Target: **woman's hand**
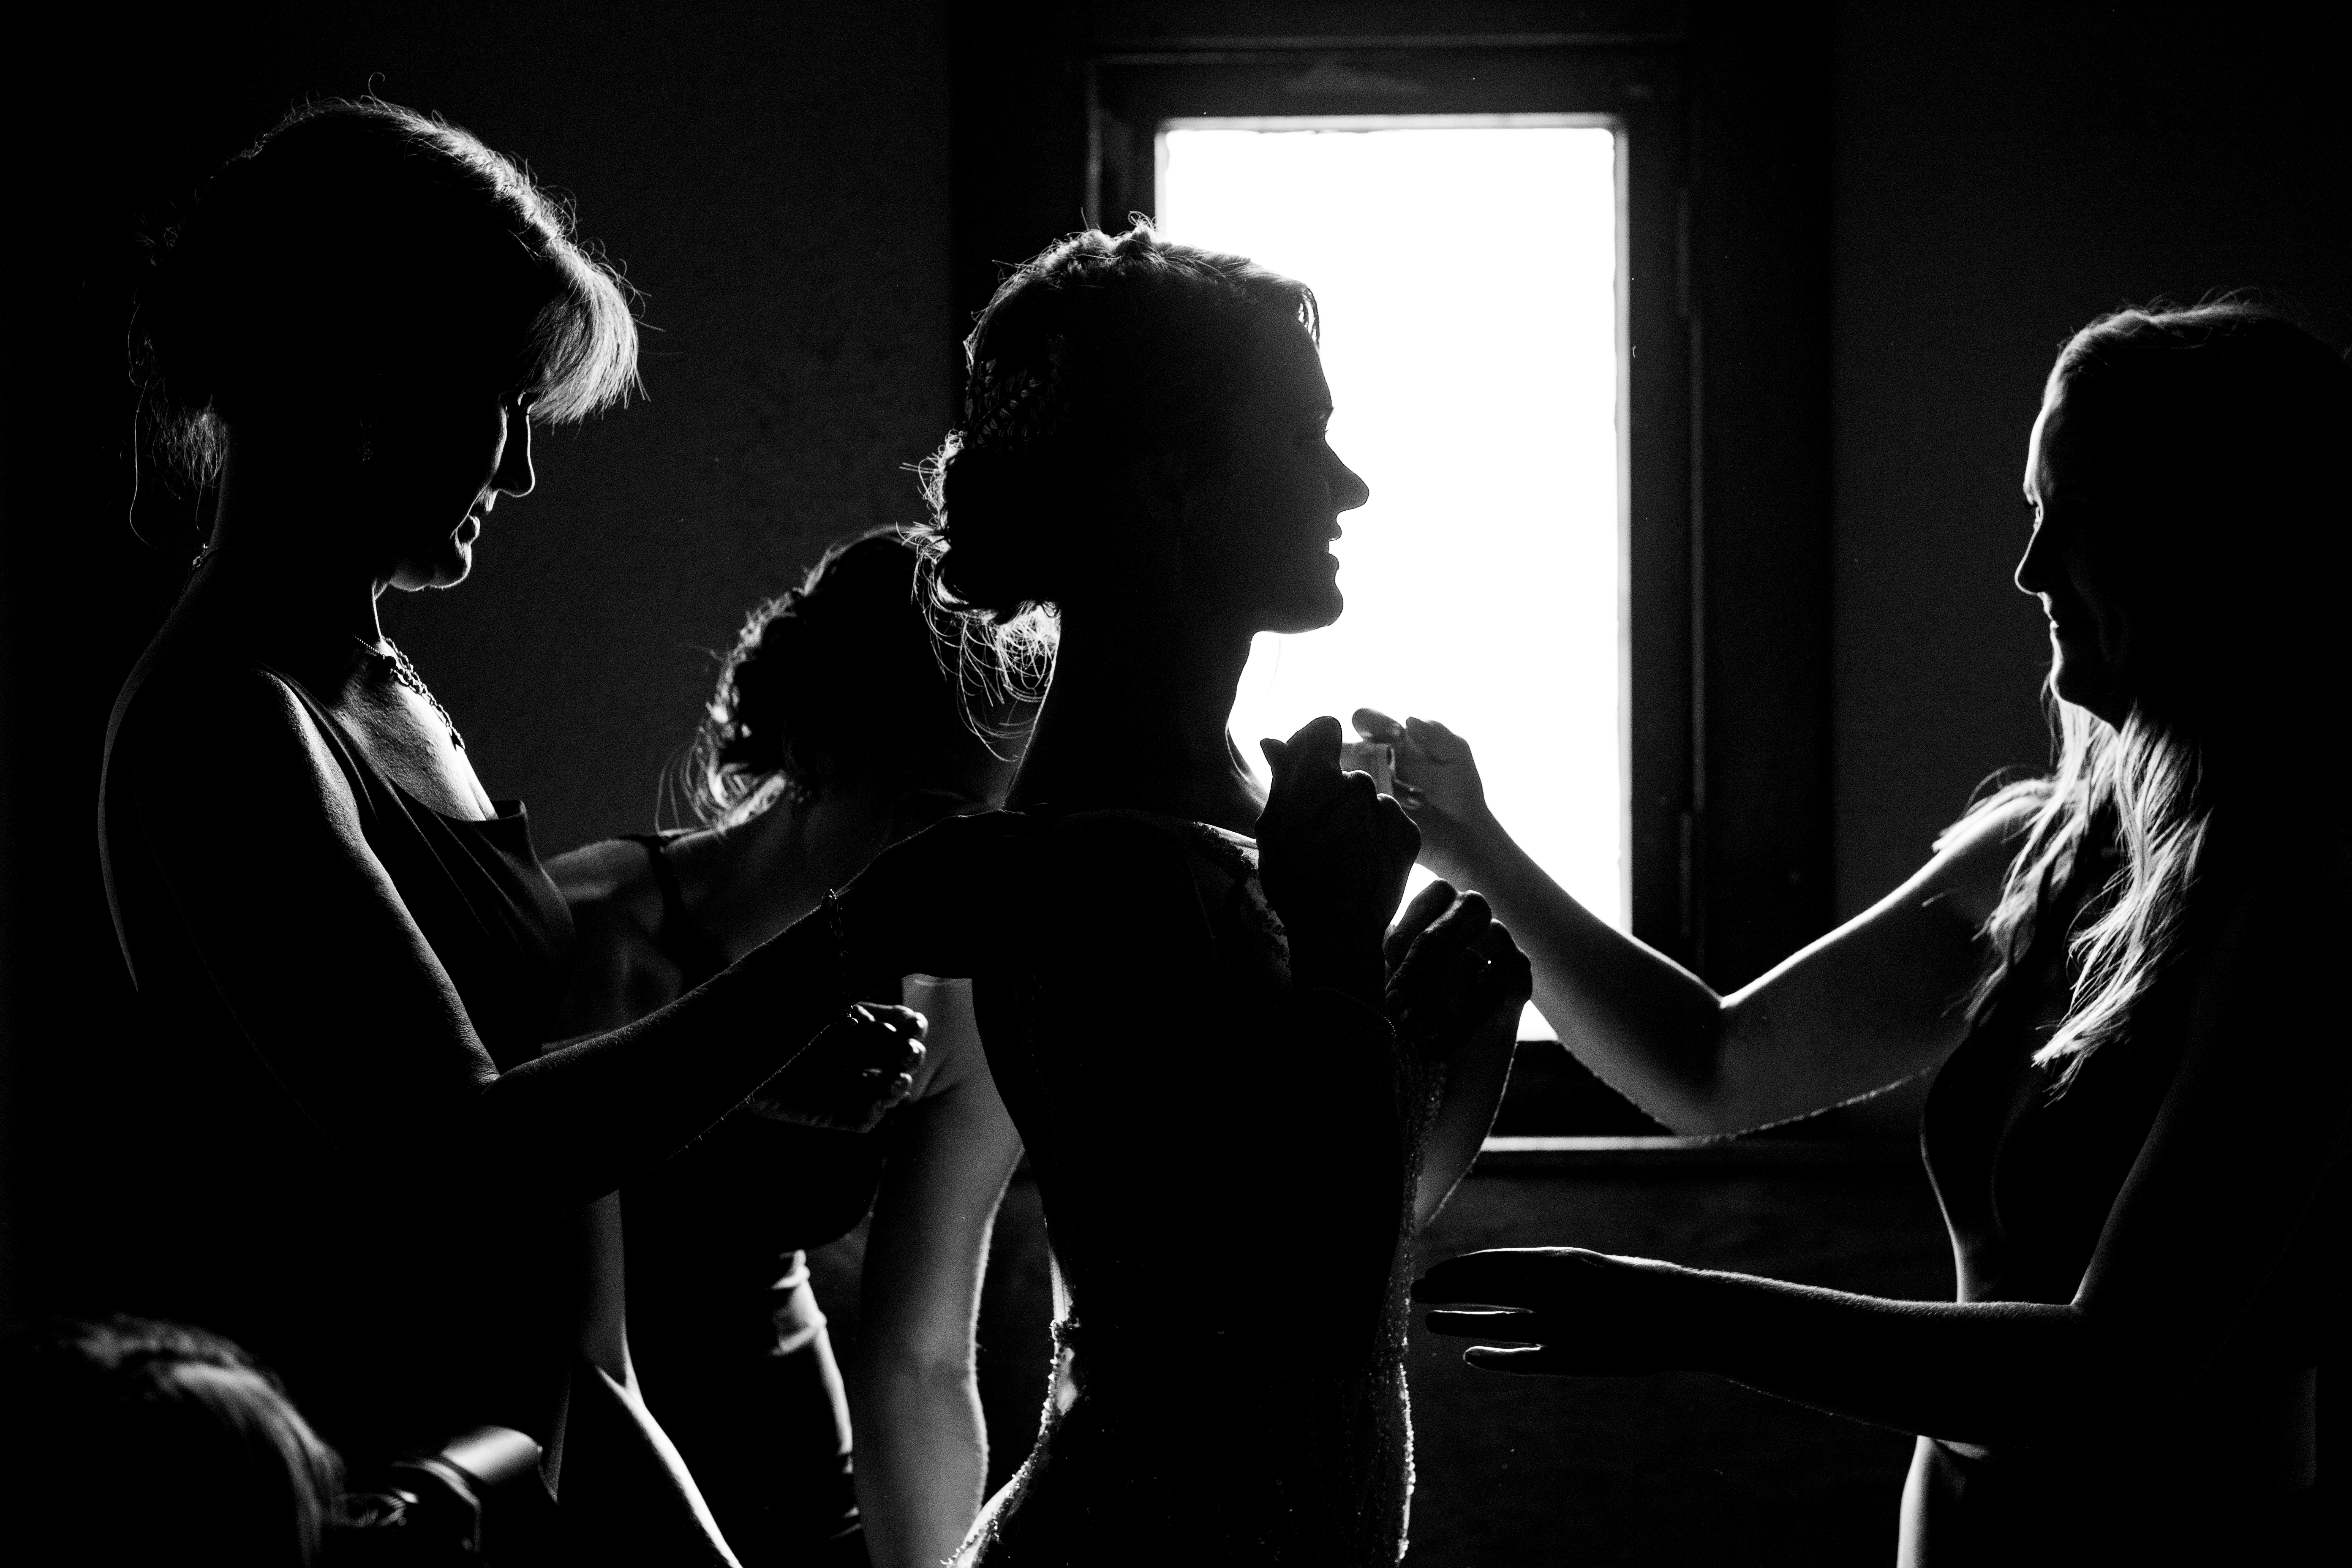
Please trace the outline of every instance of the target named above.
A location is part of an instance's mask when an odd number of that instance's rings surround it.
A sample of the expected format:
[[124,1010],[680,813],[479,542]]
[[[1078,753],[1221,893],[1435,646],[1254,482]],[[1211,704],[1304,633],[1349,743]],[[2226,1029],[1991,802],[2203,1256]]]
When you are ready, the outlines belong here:
[[928,1024],[921,1014],[902,1006],[860,1003],[823,1031],[749,1098],[747,1110],[766,1119],[853,1131],[867,1131],[909,1094],[925,1049],[920,1037]]
[[837,912],[843,964],[855,989],[861,992],[912,973],[968,979],[986,967],[1008,925],[1003,903],[1014,885],[1020,852],[1037,826],[1021,814],[999,811],[945,819],[885,849],[838,894]]
[[1362,739],[1389,744],[1394,751],[1393,779],[1394,794],[1422,834],[1421,860],[1439,876],[1460,881],[1480,880],[1477,868],[1485,847],[1503,830],[1487,808],[1477,767],[1469,744],[1441,723],[1411,717],[1402,723],[1377,710],[1357,709],[1351,721]]
[[1261,879],[1268,902],[1281,918],[1290,941],[1292,977],[1299,986],[1340,989],[1376,1007],[1382,1005],[1387,976],[1381,941],[1419,849],[1419,834],[1395,801],[1378,794],[1369,775],[1339,769],[1340,731],[1336,719],[1313,720],[1286,742],[1261,742],[1274,775],[1268,801],[1257,825]]
[[1702,1276],[1670,1264],[1568,1247],[1494,1249],[1467,1254],[1437,1265],[1414,1282],[1412,1294],[1415,1302],[1472,1303],[1484,1310],[1433,1311],[1426,1321],[1431,1332],[1516,1342],[1520,1349],[1482,1343],[1465,1352],[1465,1362],[1483,1370],[1560,1375],[1641,1374],[1686,1366],[1692,1286]]
[[1499,1033],[1515,1040],[1517,1023],[1533,987],[1529,961],[1477,892],[1460,894],[1441,879],[1423,889],[1400,917],[1384,943],[1389,973],[1385,1006],[1401,1041],[1416,1049],[1433,1066],[1442,1065],[1470,1043]]

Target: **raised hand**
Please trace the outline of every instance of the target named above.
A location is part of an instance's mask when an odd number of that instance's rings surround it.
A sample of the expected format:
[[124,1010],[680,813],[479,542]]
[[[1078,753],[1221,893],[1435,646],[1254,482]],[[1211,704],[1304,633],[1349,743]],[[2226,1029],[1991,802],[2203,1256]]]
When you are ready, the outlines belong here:
[[1261,879],[1266,896],[1289,934],[1293,979],[1298,985],[1341,989],[1377,1007],[1383,1004],[1387,975],[1381,943],[1419,848],[1419,834],[1395,801],[1378,794],[1369,775],[1339,770],[1340,729],[1335,719],[1314,719],[1286,742],[1261,742],[1274,775],[1268,801],[1257,826]]
[[971,978],[987,966],[1007,931],[1002,902],[1016,886],[1022,855],[1038,826],[1022,814],[999,811],[945,819],[883,850],[837,897],[843,963],[856,991],[919,973],[947,978]]
[[928,1024],[921,1014],[902,1006],[860,1003],[823,1031],[751,1097],[744,1109],[762,1118],[853,1131],[867,1131],[910,1092],[925,1049],[920,1037]]
[[1528,961],[1478,893],[1459,894],[1443,880],[1431,883],[1409,905],[1385,940],[1384,953],[1389,970],[1385,1005],[1401,1040],[1418,1050],[1432,1066],[1441,1066],[1466,1045],[1487,1035],[1507,1034],[1515,1038],[1521,1010],[1531,994],[1532,975]]
[[1430,1312],[1426,1325],[1433,1333],[1513,1342],[1517,1348],[1482,1343],[1465,1352],[1465,1362],[1483,1370],[1554,1375],[1594,1375],[1651,1373],[1687,1365],[1690,1285],[1701,1277],[1673,1265],[1571,1247],[1494,1249],[1462,1255],[1431,1268],[1412,1285],[1412,1300],[1425,1303],[1466,1303],[1477,1310],[1445,1310]]
[[1481,779],[1469,743],[1439,722],[1410,717],[1402,723],[1375,709],[1357,709],[1351,721],[1360,737],[1393,747],[1393,792],[1422,834],[1422,861],[1442,877],[1471,880],[1482,845],[1501,831],[1486,806]]

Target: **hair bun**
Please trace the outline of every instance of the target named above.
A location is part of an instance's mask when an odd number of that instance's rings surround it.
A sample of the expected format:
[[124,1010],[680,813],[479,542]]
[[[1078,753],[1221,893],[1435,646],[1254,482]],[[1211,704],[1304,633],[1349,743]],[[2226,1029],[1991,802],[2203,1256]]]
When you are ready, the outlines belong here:
[[956,447],[942,457],[936,470],[935,495],[945,548],[939,563],[939,582],[959,604],[1005,618],[1054,597],[1066,506],[1050,494],[1053,466],[1037,461],[1029,452],[986,447],[972,448]]

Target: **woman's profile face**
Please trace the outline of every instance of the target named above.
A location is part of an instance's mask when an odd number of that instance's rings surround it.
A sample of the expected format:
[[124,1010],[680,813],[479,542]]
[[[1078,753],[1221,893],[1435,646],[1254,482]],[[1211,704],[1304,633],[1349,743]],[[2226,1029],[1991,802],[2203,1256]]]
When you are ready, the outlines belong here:
[[2116,456],[2083,420],[2062,389],[2053,387],[2031,435],[2023,495],[2034,516],[2033,532],[2013,575],[2019,589],[2039,599],[2049,623],[2056,694],[2118,725],[2132,705],[2128,673],[2133,649],[2133,624],[2125,601],[2119,554],[2123,519],[2116,515],[2126,496]]
[[405,590],[455,586],[470,572],[472,550],[499,497],[527,495],[534,486],[527,403],[512,392],[481,392],[415,400],[379,417],[366,428],[369,458],[361,467],[362,482],[385,531],[380,570],[388,584]]
[[1339,563],[1328,548],[1340,535],[1339,514],[1366,503],[1370,488],[1333,452],[1326,435],[1333,406],[1316,346],[1302,327],[1272,323],[1253,344],[1229,408],[1217,458],[1186,488],[1181,529],[1183,587],[1188,596],[1210,599],[1251,622],[1251,629],[1289,633],[1316,629],[1337,619],[1345,604],[1336,582]]

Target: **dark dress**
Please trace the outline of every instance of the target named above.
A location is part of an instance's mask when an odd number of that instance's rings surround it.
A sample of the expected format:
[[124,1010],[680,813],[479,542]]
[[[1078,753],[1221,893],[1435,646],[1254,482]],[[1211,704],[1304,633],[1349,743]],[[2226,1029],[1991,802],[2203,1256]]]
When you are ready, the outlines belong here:
[[[732,1547],[749,1568],[861,1568],[866,1560],[852,1479],[850,1421],[842,1381],[807,1272],[804,1252],[847,1236],[870,1210],[892,1140],[890,1123],[863,1134],[782,1122],[739,1110],[684,1152],[623,1191],[630,1352],[648,1406],[677,1446]],[[642,836],[665,906],[656,942],[689,989],[726,966],[722,952],[691,920],[657,834]]]
[[[472,1204],[331,1140],[278,1080],[228,1011],[162,872],[152,835],[190,831],[169,795],[183,758],[202,752],[206,706],[237,683],[270,682],[293,697],[356,803],[360,832],[457,991],[470,1026],[502,1073],[532,1060],[556,1034],[575,940],[568,908],[534,854],[524,808],[508,801],[486,822],[447,817],[415,800],[378,770],[302,683],[224,637],[167,631],[126,684],[110,728],[99,828],[109,893],[146,1024],[135,1058],[121,1064],[113,1277],[99,1284],[111,1308],[194,1323],[230,1336],[279,1373],[298,1406],[360,1477],[389,1457],[435,1448],[482,1425],[514,1427],[541,1443],[560,1509],[514,1499],[499,1510],[516,1563],[719,1564],[726,1555],[642,1404],[581,1352],[594,1239],[583,1210],[537,1214],[485,1187]],[[320,973],[289,968],[279,981],[326,1037],[366,998],[328,964]]]
[[[2067,1303],[2074,1299],[2111,1212],[2173,1085],[2186,1046],[2185,1001],[2176,970],[2136,1009],[2131,1035],[2098,1048],[2061,1091],[2059,1065],[2036,1066],[2031,1058],[2050,1036],[2051,1019],[2034,1017],[2062,972],[2056,943],[2039,943],[2025,963],[2036,984],[2019,984],[1939,1069],[1922,1117],[1922,1150],[1952,1235],[1967,1300]],[[2242,1493],[2194,1472],[2168,1473],[2146,1450],[2121,1456],[2112,1444],[1979,1446],[1923,1437],[1912,1476],[1914,1522],[1926,1526],[1924,1564],[2299,1561],[2315,1505],[2309,1494]],[[2283,1259],[2191,1396],[2222,1380],[2278,1378],[2318,1364],[2330,1289],[2350,1231],[2352,1183],[2341,1166],[2327,1180]],[[2103,861],[2076,882],[2096,886],[2114,868]]]
[[[551,1281],[569,1277],[560,1220],[519,1235],[404,1192],[399,1172],[373,1168],[331,1141],[271,1075],[215,988],[158,866],[146,811],[175,773],[175,737],[229,681],[266,676],[296,698],[358,803],[362,833],[457,991],[474,1029],[501,1071],[532,1059],[551,1035],[572,963],[572,927],[563,900],[535,858],[524,808],[509,801],[487,822],[449,818],[413,800],[372,764],[301,682],[227,648],[192,648],[183,641],[170,664],[145,663],[122,692],[110,735],[100,830],[110,900],[146,1021],[140,1058],[121,1075],[131,1141],[122,1168],[138,1193],[121,1215],[122,1304],[223,1331],[276,1368],[310,1422],[356,1464],[439,1443],[475,1426],[497,1423],[551,1441],[566,1403],[572,1345]],[[356,1003],[338,974],[288,972],[281,984],[302,992],[325,1029]]]
[[[1431,1087],[1381,1014],[1344,996],[1290,985],[1287,938],[1259,887],[1255,844],[1210,826],[1136,811],[1067,816],[1036,841],[1017,955],[975,985],[989,1065],[1035,1171],[1060,1287],[1055,1388],[1028,1462],[983,1512],[965,1558],[995,1568],[1086,1568],[1111,1563],[1388,1568],[1403,1551],[1412,1466],[1403,1363],[1403,1289],[1421,1141],[1427,1131]],[[1200,1268],[1202,1239],[1213,1237],[1213,1269]],[[1268,1312],[1301,1330],[1267,1329]]]

